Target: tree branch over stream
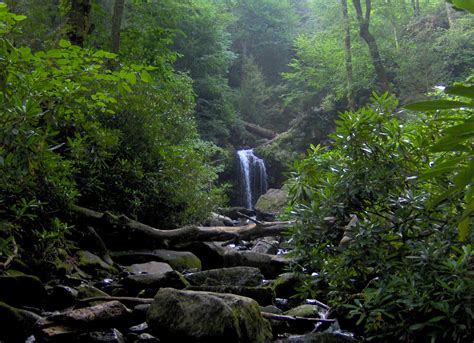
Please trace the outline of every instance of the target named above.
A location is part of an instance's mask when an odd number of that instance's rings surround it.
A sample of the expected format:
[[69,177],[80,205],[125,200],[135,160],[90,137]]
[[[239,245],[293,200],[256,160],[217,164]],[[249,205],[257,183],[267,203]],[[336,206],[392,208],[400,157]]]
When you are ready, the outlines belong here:
[[191,225],[176,229],[168,230],[164,230],[158,229],[131,219],[124,215],[115,215],[108,212],[101,213],[76,205],[71,205],[70,209],[85,220],[89,224],[95,225],[103,235],[110,235],[121,234],[128,243],[133,242],[155,246],[173,246],[181,243],[197,241],[219,241],[242,240],[250,240],[263,237],[280,235],[295,223],[291,221],[277,222],[265,222],[251,223],[246,225],[234,227],[221,226],[207,227]]

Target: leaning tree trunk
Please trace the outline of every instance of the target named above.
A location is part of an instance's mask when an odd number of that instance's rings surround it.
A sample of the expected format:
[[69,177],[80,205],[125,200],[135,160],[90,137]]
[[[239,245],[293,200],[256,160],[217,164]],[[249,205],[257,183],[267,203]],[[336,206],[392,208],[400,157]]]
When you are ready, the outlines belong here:
[[65,32],[68,38],[71,42],[73,44],[83,47],[85,39],[91,30],[91,25],[90,18],[92,6],[92,0],[69,0],[68,3],[68,10],[66,14]]
[[387,75],[381,59],[380,53],[375,39],[369,30],[371,10],[371,0],[365,0],[366,8],[364,16],[362,13],[362,8],[360,0],[352,0],[354,7],[356,11],[357,20],[359,25],[359,33],[362,38],[366,41],[372,61],[377,77],[379,83],[382,91],[387,92],[389,91],[389,83]]
[[125,0],[115,0],[113,14],[112,19],[111,42],[111,51],[114,53],[118,53],[120,48],[120,32]]
[[354,111],[356,106],[355,105],[354,93],[353,84],[353,71],[352,62],[351,43],[349,19],[348,15],[347,0],[341,0],[343,18],[345,34],[345,60],[347,83],[347,94],[348,106],[351,111]]

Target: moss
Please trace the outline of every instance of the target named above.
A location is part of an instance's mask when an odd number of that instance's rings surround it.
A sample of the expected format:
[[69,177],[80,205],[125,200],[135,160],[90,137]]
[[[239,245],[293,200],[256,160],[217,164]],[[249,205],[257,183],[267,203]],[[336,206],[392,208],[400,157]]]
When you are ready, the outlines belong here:
[[0,301],[0,316],[2,324],[2,328],[0,331],[0,341],[13,342],[24,342],[25,338],[29,336],[33,331],[35,327],[35,323],[40,318],[33,314],[10,306]]

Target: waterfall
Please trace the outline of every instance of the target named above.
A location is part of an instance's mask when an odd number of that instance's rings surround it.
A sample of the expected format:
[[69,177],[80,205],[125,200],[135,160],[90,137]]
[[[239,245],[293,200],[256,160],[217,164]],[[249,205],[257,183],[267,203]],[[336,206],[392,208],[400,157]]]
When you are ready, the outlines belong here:
[[243,204],[245,207],[251,209],[260,195],[265,194],[267,190],[267,175],[264,161],[253,154],[253,149],[249,149],[245,150],[240,150],[237,152],[240,163],[240,181],[242,186]]

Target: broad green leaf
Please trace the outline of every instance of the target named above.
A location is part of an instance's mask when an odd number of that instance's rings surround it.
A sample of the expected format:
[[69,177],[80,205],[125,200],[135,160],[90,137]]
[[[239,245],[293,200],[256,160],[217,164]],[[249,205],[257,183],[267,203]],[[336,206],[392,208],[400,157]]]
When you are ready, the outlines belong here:
[[433,100],[429,101],[423,101],[411,104],[404,106],[405,109],[416,111],[428,111],[448,109],[454,109],[468,107],[474,107],[474,105],[469,103],[451,100]]
[[459,172],[455,177],[453,181],[459,188],[463,188],[474,181],[474,161],[471,161],[466,167],[462,168]]
[[152,76],[145,70],[142,70],[140,74],[140,77],[143,82],[148,83],[152,82],[153,80]]
[[67,48],[71,46],[71,43],[67,40],[61,39],[59,43],[59,46],[62,48]]
[[472,13],[474,13],[474,0],[451,0],[451,3],[457,8],[466,10]]
[[48,57],[56,58],[60,58],[63,57],[63,52],[61,50],[55,49],[50,49],[52,50],[48,50],[46,54],[47,54]]
[[474,135],[472,134],[467,134],[459,137],[447,136],[443,137],[433,146],[431,150],[436,152],[447,151],[463,151],[466,149],[460,149],[459,146],[463,142],[469,138]]
[[97,51],[96,51],[93,56],[96,57],[100,58],[104,58],[113,59],[117,57],[117,55],[113,53],[101,50]]
[[448,94],[466,97],[473,99],[474,99],[474,86],[469,86],[460,84],[458,85],[449,86],[443,91]]
[[458,134],[474,133],[474,120],[470,120],[461,124],[450,127],[444,130],[444,133],[459,135]]
[[464,242],[466,239],[469,233],[470,218],[466,217],[468,218],[463,219],[458,225],[458,239],[460,242]]
[[460,162],[461,162],[466,158],[464,157],[457,157],[444,162],[434,166],[434,167],[426,171],[421,175],[421,179],[430,179],[443,174],[450,171],[457,169]]

